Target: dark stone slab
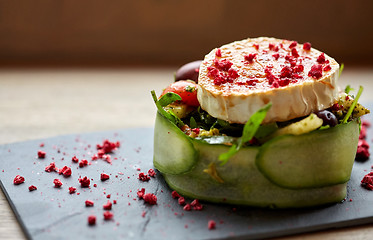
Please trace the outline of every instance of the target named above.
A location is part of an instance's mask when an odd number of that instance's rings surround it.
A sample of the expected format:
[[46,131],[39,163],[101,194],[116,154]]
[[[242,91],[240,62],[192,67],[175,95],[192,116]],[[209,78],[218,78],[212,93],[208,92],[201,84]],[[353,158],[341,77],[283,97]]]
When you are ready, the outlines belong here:
[[[266,238],[369,223],[373,222],[373,192],[363,189],[360,185],[361,178],[371,170],[371,159],[363,163],[355,162],[351,179],[348,185],[348,195],[345,202],[316,208],[276,210],[252,208],[248,207],[205,203],[202,211],[184,211],[177,201],[171,197],[171,191],[159,173],[147,182],[143,182],[138,179],[138,174],[152,168],[153,129],[142,128],[64,136],[4,145],[0,145],[0,174],[1,186],[27,236],[31,239],[228,239]],[[121,142],[121,147],[111,154],[112,165],[103,160],[91,161],[91,156],[97,152],[95,144],[101,144],[104,139]],[[52,161],[60,168],[66,165],[72,168],[73,173],[71,177],[66,178],[55,172],[48,173],[43,170]],[[137,198],[137,190],[142,188],[157,195],[158,205],[149,205]],[[108,200],[117,202],[112,209],[114,216],[112,221],[103,221],[103,206]],[[92,164],[82,168],[70,160],[75,155],[80,159],[87,158]],[[78,180],[79,176],[92,178],[90,188],[81,188]],[[17,174],[25,176],[26,182],[17,186],[12,183]],[[92,214],[97,216],[96,226],[88,226],[87,217]],[[40,148],[47,153],[46,159],[37,159],[37,152]],[[54,188],[53,181],[56,177],[64,183],[60,189]],[[110,174],[110,179],[104,182],[99,179],[102,172]],[[208,220],[216,221],[216,229],[208,230]],[[88,198],[96,203],[93,207],[85,207],[85,202]],[[77,193],[70,195],[67,189],[72,186],[77,188]],[[27,189],[31,185],[36,185],[38,190],[31,192]],[[372,134],[372,127],[368,132],[368,142]],[[45,147],[39,147],[40,143],[44,143]],[[105,196],[111,194],[110,200]]]

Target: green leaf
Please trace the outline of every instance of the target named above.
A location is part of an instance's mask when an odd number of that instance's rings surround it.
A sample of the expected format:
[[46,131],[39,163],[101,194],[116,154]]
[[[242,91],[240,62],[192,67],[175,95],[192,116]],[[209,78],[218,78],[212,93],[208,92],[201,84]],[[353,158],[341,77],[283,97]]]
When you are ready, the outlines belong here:
[[181,100],[183,99],[177,94],[172,92],[167,92],[169,93],[164,94],[158,101],[161,106],[164,107],[176,101]]
[[363,87],[361,85],[357,94],[357,95],[354,100],[345,116],[342,122],[343,123],[347,123],[347,121],[352,114],[353,111],[363,91]]
[[242,146],[244,144],[252,139],[259,128],[265,117],[268,111],[271,107],[273,103],[269,103],[251,116],[244,126],[242,135],[237,144],[232,145],[228,152],[224,153],[219,156],[219,160],[222,161],[221,164],[222,165],[226,164],[229,159],[230,158],[238,152]]
[[197,128],[198,126],[196,121],[193,116],[192,118],[191,116],[189,124],[190,128]]
[[[153,89],[151,92],[152,97],[159,112],[165,117],[179,127],[185,124],[171,111],[167,111],[163,108],[163,104],[166,104],[167,102],[172,103],[173,101],[171,100],[179,100],[182,98],[178,95],[173,93],[173,94],[166,95],[168,94],[163,95],[159,101]],[[164,97],[165,97],[162,101],[160,100]],[[180,99],[177,98],[179,97]],[[165,105],[166,106],[169,104]]]
[[344,64],[342,63],[340,66],[338,79],[340,77],[344,69]]
[[346,89],[344,90],[346,94],[349,94],[349,92],[354,91],[353,87],[352,89],[350,85],[348,85],[344,88]]

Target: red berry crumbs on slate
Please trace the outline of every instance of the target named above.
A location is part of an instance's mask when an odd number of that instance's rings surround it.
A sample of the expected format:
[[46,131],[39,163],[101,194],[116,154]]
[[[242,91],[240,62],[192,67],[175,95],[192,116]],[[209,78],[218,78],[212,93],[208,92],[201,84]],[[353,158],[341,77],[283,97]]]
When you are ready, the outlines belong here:
[[154,194],[150,193],[148,193],[144,195],[143,198],[145,202],[151,205],[153,205],[157,204],[157,198]]
[[54,187],[56,188],[60,188],[63,184],[62,183],[59,179],[54,179],[53,184],[54,182]]
[[184,197],[180,197],[178,200],[179,205],[183,205],[181,206],[185,205],[186,201],[185,203],[185,198]]
[[143,189],[137,191],[137,195],[140,199],[144,199],[143,198],[145,194],[145,188],[141,188]]
[[90,179],[86,176],[83,178],[79,178],[79,182],[81,185],[81,187],[89,187],[90,183]]
[[107,210],[111,210],[112,208],[112,204],[109,200],[107,203],[103,205],[103,209]]
[[79,159],[75,156],[73,156],[72,159],[73,162],[78,163],[79,161]]
[[95,225],[96,223],[96,216],[95,215],[92,215],[88,216],[88,224],[91,225]]
[[175,200],[175,198],[179,198],[180,196],[176,191],[172,191],[171,195],[173,199],[174,198]]
[[117,142],[111,142],[107,139],[103,141],[102,145],[97,144],[96,146],[97,150],[103,150],[104,154],[113,152],[116,148],[120,147],[120,143],[119,141]]
[[198,199],[197,199],[196,199],[192,201],[190,205],[194,208],[192,209],[199,211],[203,209],[203,205],[201,203],[200,204]]
[[36,153],[38,154],[38,158],[42,159],[45,158],[46,154],[46,152],[40,150]]
[[86,208],[87,207],[91,207],[94,206],[94,202],[91,200],[86,200],[85,203]]
[[46,172],[58,171],[57,170],[55,163],[56,162],[51,162],[45,169]]
[[88,165],[88,160],[86,159],[82,159],[79,163],[79,167],[81,167],[81,168]]
[[156,171],[155,173],[154,169],[149,169],[148,171],[148,175],[151,177],[155,177],[156,175]]
[[71,168],[66,166],[63,167],[63,168],[59,170],[59,174],[61,175],[61,173],[64,177],[68,177],[71,176],[72,172]]
[[191,211],[191,205],[189,204],[187,204],[182,208],[186,211]]
[[105,220],[111,220],[113,218],[114,214],[112,213],[113,212],[107,211],[103,213],[104,219]]
[[208,223],[208,229],[211,230],[216,228],[216,222],[213,220],[209,220]]
[[29,191],[31,191],[37,190],[37,187],[33,185],[29,186],[28,190],[29,188]]
[[150,178],[146,173],[145,175],[142,171],[141,173],[139,173],[138,179],[142,181],[149,181],[150,179]]
[[109,179],[111,177],[107,174],[103,173],[101,173],[101,181],[105,181]]
[[69,187],[69,193],[72,194],[76,192],[76,188],[74,187]]
[[362,180],[361,182],[361,186],[369,190],[373,190],[373,172],[369,172],[371,173],[366,174]]
[[19,175],[16,175],[16,176],[13,181],[14,185],[18,185],[24,183],[25,182],[25,178]]

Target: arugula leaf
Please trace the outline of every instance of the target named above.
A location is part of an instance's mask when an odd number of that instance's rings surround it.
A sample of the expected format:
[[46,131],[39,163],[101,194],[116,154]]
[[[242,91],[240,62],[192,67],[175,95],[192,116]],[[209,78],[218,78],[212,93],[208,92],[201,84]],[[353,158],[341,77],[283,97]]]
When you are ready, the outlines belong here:
[[340,77],[344,69],[344,64],[342,63],[339,70],[339,74],[338,79]]
[[174,93],[166,94],[162,96],[158,101],[158,99],[156,95],[154,90],[152,90],[151,93],[152,96],[156,106],[158,110],[161,114],[172,122],[176,125],[180,127],[184,125],[180,118],[179,118],[170,110],[166,111],[163,107],[166,106],[171,103],[178,100],[181,100],[181,98],[178,94]]
[[348,111],[343,119],[342,123],[346,123],[350,116],[351,116],[354,109],[363,91],[363,87],[361,86],[360,85],[359,90],[356,97],[355,98]]
[[344,90],[346,94],[349,94],[350,91],[354,91],[353,87],[352,89],[350,85],[348,85],[344,88],[346,89]]
[[193,116],[192,118],[191,116],[190,120],[190,124],[189,122],[190,128],[197,128],[198,126],[196,121]]
[[269,103],[251,116],[244,126],[242,134],[242,137],[239,139],[237,144],[233,144],[229,151],[220,155],[218,160],[222,161],[220,165],[222,165],[226,164],[229,159],[230,158],[238,152],[243,145],[245,143],[251,140],[254,136],[272,105],[272,103]]
[[176,101],[181,100],[183,99],[177,94],[172,92],[169,92],[167,93],[161,97],[158,101],[161,106],[164,107]]

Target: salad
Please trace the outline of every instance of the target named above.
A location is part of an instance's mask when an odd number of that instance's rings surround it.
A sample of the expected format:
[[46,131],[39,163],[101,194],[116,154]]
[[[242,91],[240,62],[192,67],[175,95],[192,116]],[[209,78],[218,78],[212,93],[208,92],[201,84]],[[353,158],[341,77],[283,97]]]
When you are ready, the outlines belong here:
[[363,90],[361,86],[356,93],[348,86],[342,92],[337,85],[337,81],[343,68],[334,59],[311,47],[310,43],[300,44],[294,41],[261,37],[237,41],[212,50],[203,61],[196,61],[183,66],[175,73],[175,81],[165,88],[159,98],[151,91],[157,110],[154,134],[154,166],[160,171],[171,188],[188,197],[214,202],[276,208],[291,208],[313,206],[342,201],[346,196],[346,187],[350,176],[356,153],[361,122],[360,117],[370,112],[358,102]]

